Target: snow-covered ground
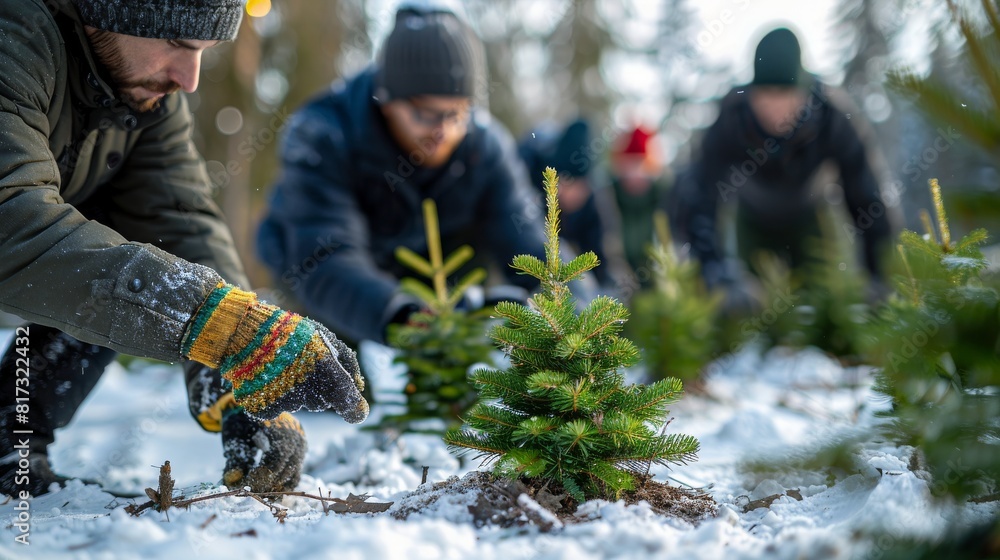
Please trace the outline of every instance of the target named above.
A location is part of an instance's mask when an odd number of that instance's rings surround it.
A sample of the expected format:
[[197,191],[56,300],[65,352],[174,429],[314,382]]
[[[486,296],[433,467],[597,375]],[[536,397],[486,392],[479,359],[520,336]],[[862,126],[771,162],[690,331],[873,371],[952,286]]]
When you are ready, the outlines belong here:
[[[384,514],[324,514],[319,501],[289,497],[279,504],[290,511],[281,525],[263,504],[248,498],[213,499],[164,514],[149,510],[134,518],[123,510],[131,502],[74,481],[67,488],[30,500],[30,546],[17,543],[17,499],[0,506],[0,558],[331,558],[486,559],[547,558],[829,558],[876,557],[899,538],[942,536],[951,519],[971,524],[996,513],[996,504],[941,506],[931,500],[926,473],[909,470],[911,451],[876,438],[874,413],[888,405],[870,391],[870,376],[865,368],[843,368],[818,352],[775,349],[762,358],[750,349],[715,365],[705,395],[689,395],[673,408],[669,430],[698,436],[702,447],[697,463],[653,471],[659,480],[705,488],[721,504],[719,516],[696,525],[659,516],[648,507],[599,502],[585,504],[578,515],[589,520],[546,533],[533,528],[474,527],[466,499],[443,500],[401,522],[390,515],[420,483],[422,466],[429,466],[429,483],[464,474],[478,464],[460,464],[436,437],[407,434],[394,440],[347,424],[332,414],[298,414],[310,439],[306,470],[298,490],[346,498],[349,493],[370,493],[372,501],[397,503]],[[177,489],[219,480],[223,463],[219,436],[202,432],[189,416],[179,367],[146,365],[127,371],[115,363],[69,427],[61,431],[50,453],[56,470],[64,474],[102,480],[110,488],[130,492],[156,486],[158,466],[169,459]],[[792,460],[833,439],[864,441],[852,464],[813,470],[791,467]],[[384,363],[388,359],[384,350],[368,346],[361,358]],[[745,466],[752,459],[774,467],[756,475]],[[748,503],[771,505],[744,512]],[[11,332],[0,332],[4,347]],[[866,536],[880,530],[878,542]]]

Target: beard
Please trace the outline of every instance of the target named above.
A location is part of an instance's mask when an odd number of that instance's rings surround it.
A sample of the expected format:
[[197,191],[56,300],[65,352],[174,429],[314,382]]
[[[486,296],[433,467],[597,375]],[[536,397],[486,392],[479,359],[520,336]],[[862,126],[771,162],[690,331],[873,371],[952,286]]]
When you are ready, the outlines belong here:
[[[95,57],[105,68],[119,98],[133,110],[139,113],[144,113],[154,111],[159,108],[162,98],[180,89],[180,85],[172,81],[160,81],[149,78],[137,78],[131,71],[125,54],[115,33],[99,30],[88,33]],[[156,97],[140,96],[136,91],[139,87],[151,92],[165,95]]]
[[[413,152],[419,151],[424,156],[424,161],[423,166],[431,168],[439,167],[449,160],[457,144],[456,142],[449,142],[440,135],[435,136],[428,136],[421,138],[416,141],[416,148]],[[413,159],[412,153],[410,158]]]
[[397,134],[397,141],[408,154],[410,162],[417,166],[429,168],[437,168],[449,161],[465,135],[464,133],[456,137],[447,137],[441,132],[416,137],[408,136],[405,131]]

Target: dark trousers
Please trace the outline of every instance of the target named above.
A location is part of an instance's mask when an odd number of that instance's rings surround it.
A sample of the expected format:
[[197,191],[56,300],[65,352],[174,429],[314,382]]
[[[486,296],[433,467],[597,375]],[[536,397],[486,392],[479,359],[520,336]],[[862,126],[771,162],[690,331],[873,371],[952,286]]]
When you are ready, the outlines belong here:
[[768,252],[778,257],[793,271],[798,271],[808,266],[817,264],[823,260],[818,245],[822,236],[819,217],[814,211],[803,217],[799,215],[794,223],[780,222],[765,225],[755,222],[742,207],[737,207],[736,226],[737,254],[747,264],[750,271],[756,272],[758,256],[762,252]]
[[[55,429],[66,426],[96,384],[107,367],[117,354],[114,350],[82,342],[57,329],[36,324],[30,324],[16,330],[14,337],[0,360],[0,459],[12,452],[18,436],[13,430],[32,430],[31,436],[19,435],[30,442],[29,447],[32,453],[45,453],[47,446],[53,442]],[[24,398],[25,394],[16,390],[18,378],[24,378],[24,367],[27,366],[29,383],[27,387],[28,391],[27,411],[22,415],[17,412],[18,397]]]

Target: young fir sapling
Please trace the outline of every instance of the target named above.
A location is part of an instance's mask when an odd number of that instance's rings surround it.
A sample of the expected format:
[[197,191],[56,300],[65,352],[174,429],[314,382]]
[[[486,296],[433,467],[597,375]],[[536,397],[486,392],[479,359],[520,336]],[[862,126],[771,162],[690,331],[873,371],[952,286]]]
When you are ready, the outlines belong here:
[[938,184],[933,178],[931,184],[939,231],[935,232],[928,215],[924,214],[925,235],[904,231],[898,248],[901,272],[897,282],[898,295],[881,308],[872,326],[870,356],[874,365],[879,366],[875,389],[893,399],[888,432],[894,439],[919,448],[936,482],[932,486],[936,493],[962,498],[993,492],[1000,481],[1000,427],[995,420],[1000,416],[1000,359],[996,353],[1000,345],[1000,294],[984,282],[981,272],[988,266],[978,247],[988,238],[985,230],[975,230],[957,242],[952,241]]
[[849,362],[856,362],[863,352],[864,342],[862,333],[870,318],[870,309],[868,279],[853,266],[848,265],[852,260],[853,247],[849,246],[835,233],[834,216],[823,214],[820,221],[819,236],[806,240],[807,258],[796,270],[789,270],[783,261],[772,255],[760,254],[755,264],[765,289],[766,310],[773,312],[774,320],[767,322],[761,333],[767,344],[796,347],[814,347]]
[[724,344],[728,338],[722,335],[719,318],[722,293],[708,294],[694,260],[681,260],[673,249],[665,212],[658,211],[653,215],[658,244],[648,247],[647,252],[655,265],[653,289],[637,293],[631,303],[632,314],[626,332],[642,349],[643,361],[651,378],[660,379],[676,376],[686,383],[697,379],[705,366],[728,346]]
[[[876,335],[883,369],[878,378],[879,388],[893,399],[894,431],[904,440],[917,445],[934,479],[931,487],[936,494],[958,498],[976,494],[970,501],[994,501],[1000,498],[1000,455],[997,419],[1000,415],[1000,381],[997,290],[995,273],[983,273],[985,263],[978,248],[986,239],[986,231],[977,229],[953,246],[940,195],[935,196],[941,239],[935,237],[929,214],[924,216],[925,239],[911,232],[901,239],[900,255],[904,269],[897,299],[884,318],[882,333]],[[1000,89],[1000,13],[995,0],[981,0],[982,13],[974,14],[971,2],[961,6],[952,0],[946,3],[965,45],[957,62],[965,66],[971,79],[960,83],[933,74],[923,76],[906,69],[889,72],[888,85],[910,99],[923,114],[954,131],[995,159],[1000,151]],[[966,519],[955,520],[944,539],[929,543],[900,542],[895,534],[889,540],[898,544],[885,552],[885,558],[988,557],[995,556],[1000,538],[1000,521],[995,512],[987,526],[970,527]]]
[[425,200],[423,204],[429,260],[404,247],[397,248],[396,255],[399,261],[431,281],[431,288],[417,278],[402,278],[400,290],[419,299],[425,309],[411,315],[404,325],[390,325],[387,335],[389,345],[400,350],[394,361],[406,365],[408,379],[405,387],[406,409],[404,413],[384,416],[379,427],[392,427],[409,431],[426,428],[433,419],[444,420],[445,427],[458,426],[460,416],[475,402],[476,393],[468,378],[468,371],[474,364],[492,364],[493,345],[486,335],[489,319],[488,310],[457,309],[468,289],[483,282],[487,274],[480,268],[473,269],[449,289],[446,280],[474,256],[471,247],[464,245],[447,257],[443,258],[436,207],[432,200]]
[[600,264],[595,254],[587,252],[564,264],[559,257],[559,218],[556,171],[549,167],[544,174],[547,208],[545,262],[529,254],[514,257],[512,267],[541,281],[541,290],[524,305],[506,302],[496,306],[495,314],[505,320],[491,329],[490,336],[511,359],[508,369],[480,369],[472,375],[482,399],[463,417],[468,428],[449,431],[444,438],[454,452],[475,453],[486,462],[495,462],[494,473],[507,479],[538,478],[560,484],[577,501],[597,497],[615,499],[635,487],[636,475],[648,471],[651,464],[683,463],[694,459],[699,441],[688,435],[664,435],[668,405],[681,398],[682,382],[672,377],[647,385],[625,385],[621,368],[637,363],[639,353],[630,340],[618,336],[629,313],[622,304],[604,295],[593,299],[579,315],[567,283]]

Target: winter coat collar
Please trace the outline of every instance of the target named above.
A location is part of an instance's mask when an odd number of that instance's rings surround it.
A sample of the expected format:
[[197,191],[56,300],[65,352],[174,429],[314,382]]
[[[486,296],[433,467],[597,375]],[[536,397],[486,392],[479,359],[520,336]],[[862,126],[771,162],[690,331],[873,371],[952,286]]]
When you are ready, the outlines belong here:
[[825,87],[818,79],[813,79],[813,85],[806,91],[806,101],[802,110],[796,115],[797,121],[791,134],[784,136],[774,136],[763,130],[750,105],[750,92],[754,86],[749,84],[733,88],[724,100],[722,110],[725,114],[728,105],[731,118],[735,120],[730,126],[743,141],[749,145],[757,145],[772,137],[787,150],[808,144],[818,137],[824,126],[824,121],[827,115],[828,103]]

